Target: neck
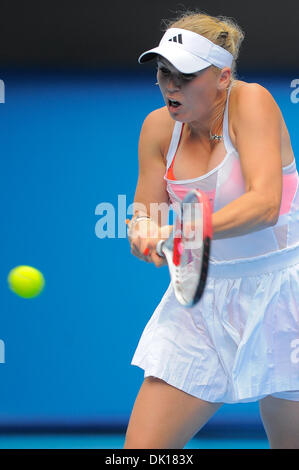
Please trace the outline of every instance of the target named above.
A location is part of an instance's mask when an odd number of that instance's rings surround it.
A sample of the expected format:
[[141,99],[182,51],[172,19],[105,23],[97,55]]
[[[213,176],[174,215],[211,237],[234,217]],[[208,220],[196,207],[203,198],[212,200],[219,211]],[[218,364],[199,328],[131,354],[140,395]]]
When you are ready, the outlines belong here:
[[190,137],[199,139],[204,140],[210,140],[210,134],[222,135],[222,127],[227,96],[227,90],[224,90],[215,101],[210,111],[199,121],[193,121],[187,124],[190,133]]

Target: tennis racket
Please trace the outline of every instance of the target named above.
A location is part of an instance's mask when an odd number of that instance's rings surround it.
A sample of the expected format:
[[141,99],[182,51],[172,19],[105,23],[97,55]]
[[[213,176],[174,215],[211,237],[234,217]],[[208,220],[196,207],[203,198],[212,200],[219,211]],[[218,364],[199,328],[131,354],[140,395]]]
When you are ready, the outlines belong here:
[[204,291],[208,272],[210,246],[213,235],[212,222],[212,211],[208,197],[203,191],[192,189],[184,198],[180,206],[180,214],[178,214],[171,234],[167,240],[159,240],[156,247],[156,251],[159,256],[166,258],[175,295],[179,303],[187,307],[192,307],[199,301]]

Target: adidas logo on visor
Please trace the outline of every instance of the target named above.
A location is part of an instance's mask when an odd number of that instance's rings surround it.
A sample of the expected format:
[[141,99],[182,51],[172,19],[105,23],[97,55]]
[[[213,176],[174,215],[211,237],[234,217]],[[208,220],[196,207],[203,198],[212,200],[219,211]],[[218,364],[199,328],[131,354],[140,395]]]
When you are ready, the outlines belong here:
[[172,38],[168,40],[170,41],[177,42],[181,44],[183,44],[182,38],[182,34],[179,34],[175,36]]

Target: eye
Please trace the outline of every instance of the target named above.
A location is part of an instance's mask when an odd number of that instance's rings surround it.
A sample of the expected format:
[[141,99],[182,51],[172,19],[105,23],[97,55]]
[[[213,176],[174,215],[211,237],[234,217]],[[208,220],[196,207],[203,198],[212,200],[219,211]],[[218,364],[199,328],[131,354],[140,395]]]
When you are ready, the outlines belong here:
[[188,81],[190,81],[196,77],[196,75],[192,74],[183,74],[181,75],[183,80]]
[[163,67],[159,66],[161,67],[158,66],[158,71],[159,71],[164,75],[169,75],[170,72],[167,68]]
[[[185,74],[181,73],[177,75],[177,78],[182,81],[189,82],[195,78],[196,78],[197,75],[195,74]],[[166,67],[162,65],[157,64],[157,69],[163,76],[167,77],[171,74],[170,70]]]

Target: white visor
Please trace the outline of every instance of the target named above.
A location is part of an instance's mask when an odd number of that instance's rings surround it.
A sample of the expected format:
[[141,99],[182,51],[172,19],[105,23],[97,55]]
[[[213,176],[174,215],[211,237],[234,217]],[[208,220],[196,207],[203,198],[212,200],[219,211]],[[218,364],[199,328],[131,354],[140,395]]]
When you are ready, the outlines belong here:
[[138,62],[142,63],[152,59],[158,55],[160,55],[166,59],[177,69],[182,73],[194,73],[213,65],[220,68],[226,67],[231,67],[233,60],[233,55],[222,47],[218,46],[208,39],[199,34],[185,29],[175,28],[170,28],[165,33],[160,42],[158,47],[147,51],[140,55]]

